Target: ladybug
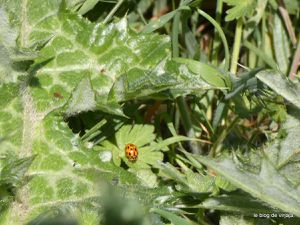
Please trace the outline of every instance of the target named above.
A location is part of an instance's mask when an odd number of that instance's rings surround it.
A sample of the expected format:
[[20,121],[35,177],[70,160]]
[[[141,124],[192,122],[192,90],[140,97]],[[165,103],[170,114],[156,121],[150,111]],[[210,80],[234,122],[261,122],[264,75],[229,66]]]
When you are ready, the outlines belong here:
[[138,156],[138,149],[136,145],[129,143],[130,144],[126,144],[125,149],[125,154],[128,160],[132,162],[135,162],[137,160]]

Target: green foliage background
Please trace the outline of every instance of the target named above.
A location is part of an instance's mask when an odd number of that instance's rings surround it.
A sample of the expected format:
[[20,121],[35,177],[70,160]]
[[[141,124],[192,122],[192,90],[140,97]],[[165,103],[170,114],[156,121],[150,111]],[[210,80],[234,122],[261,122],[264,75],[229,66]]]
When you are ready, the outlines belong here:
[[[294,62],[300,54],[299,36],[293,35],[299,33],[299,1],[286,0],[284,5],[273,0],[254,0],[240,1],[230,0],[206,1],[94,0],[77,1],[46,0],[0,0],[0,224],[181,224],[298,224],[300,215],[299,136],[300,119],[299,72]],[[138,161],[130,162],[125,155],[124,148],[127,143],[134,143],[139,149]],[[254,216],[260,213],[267,215],[276,214],[278,218],[261,218]],[[294,216],[287,219],[279,215]],[[284,19],[282,9],[288,15]]]

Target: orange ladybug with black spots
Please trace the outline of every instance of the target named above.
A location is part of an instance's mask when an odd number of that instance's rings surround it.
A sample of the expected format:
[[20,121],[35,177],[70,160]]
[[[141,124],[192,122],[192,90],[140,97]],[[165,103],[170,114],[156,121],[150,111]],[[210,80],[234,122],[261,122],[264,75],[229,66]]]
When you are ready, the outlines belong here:
[[138,149],[136,145],[129,143],[130,144],[126,144],[125,149],[125,155],[129,161],[134,162],[137,160],[138,156]]

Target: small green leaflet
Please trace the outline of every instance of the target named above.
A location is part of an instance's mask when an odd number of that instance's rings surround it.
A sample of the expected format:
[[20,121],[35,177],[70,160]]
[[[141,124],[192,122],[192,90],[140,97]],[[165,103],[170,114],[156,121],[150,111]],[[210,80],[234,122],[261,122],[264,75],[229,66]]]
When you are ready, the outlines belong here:
[[256,0],[224,0],[225,4],[226,3],[230,6],[232,6],[233,7],[226,11],[227,15],[225,19],[225,21],[231,21],[235,19],[238,19],[243,16],[247,16],[252,14],[254,9],[255,9],[256,4]]

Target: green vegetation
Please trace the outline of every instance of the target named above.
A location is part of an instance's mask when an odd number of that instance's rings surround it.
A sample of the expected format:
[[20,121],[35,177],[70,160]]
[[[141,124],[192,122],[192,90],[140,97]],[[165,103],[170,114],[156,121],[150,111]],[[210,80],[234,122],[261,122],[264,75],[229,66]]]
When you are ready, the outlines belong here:
[[[300,43],[300,2],[296,0],[219,0],[213,1],[185,0],[0,0],[0,224],[21,225],[99,225],[159,225],[218,224],[222,225],[243,224],[300,224],[300,85],[299,81]],[[124,150],[128,143],[137,147],[138,155],[137,160],[129,159]]]

